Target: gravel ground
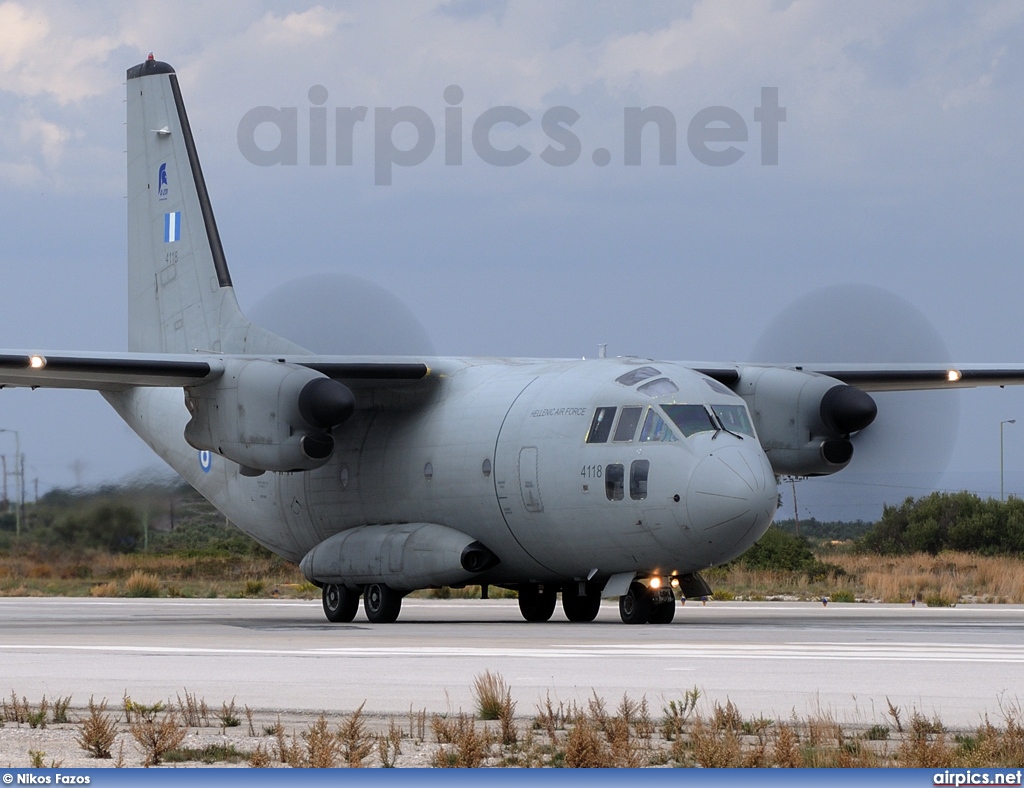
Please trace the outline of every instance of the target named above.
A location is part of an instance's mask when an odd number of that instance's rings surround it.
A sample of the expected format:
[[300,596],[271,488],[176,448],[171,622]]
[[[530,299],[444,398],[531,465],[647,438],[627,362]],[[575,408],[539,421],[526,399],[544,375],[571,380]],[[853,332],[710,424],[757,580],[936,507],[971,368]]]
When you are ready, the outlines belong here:
[[[137,767],[145,765],[145,754],[124,723],[119,723],[111,759],[97,759],[88,754],[78,743],[82,727],[77,723],[57,724],[49,723],[46,728],[31,728],[26,724],[7,722],[0,729],[0,767],[24,768],[33,766],[32,752],[38,753],[44,767],[77,768],[92,768]],[[232,747],[247,755],[259,747],[277,755],[276,737],[264,733],[264,726],[273,727],[280,718],[290,744],[293,732],[302,744],[301,733],[307,730],[317,719],[316,715],[281,715],[257,712],[253,718],[253,728],[259,735],[250,737],[248,724],[244,717],[240,726],[224,729],[217,727],[190,728],[180,748],[201,749],[213,746]],[[397,756],[395,767],[429,767],[436,745],[432,743],[417,743],[407,738],[401,741],[402,754]],[[222,760],[214,762],[190,761],[160,764],[169,767],[249,767],[246,757],[235,763]],[[391,720],[367,715],[363,717],[368,732],[386,734]],[[78,719],[87,715],[86,709],[69,709],[69,719]],[[381,766],[375,747],[367,760],[367,766]],[[330,717],[330,730],[334,730],[344,717]],[[394,720],[408,732],[409,720]]]

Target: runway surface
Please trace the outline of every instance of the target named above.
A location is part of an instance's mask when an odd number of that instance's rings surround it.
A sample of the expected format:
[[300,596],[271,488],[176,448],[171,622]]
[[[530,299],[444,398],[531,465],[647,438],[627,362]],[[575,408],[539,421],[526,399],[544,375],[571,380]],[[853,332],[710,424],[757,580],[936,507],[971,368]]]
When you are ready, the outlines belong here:
[[399,623],[373,626],[360,613],[351,625],[331,624],[324,620],[319,601],[235,600],[0,598],[0,695],[13,691],[32,700],[73,694],[76,707],[93,695],[119,703],[124,693],[143,703],[170,698],[187,688],[216,707],[232,698],[259,710],[346,712],[366,701],[366,711],[406,715],[410,708],[439,712],[473,709],[471,680],[485,670],[498,671],[511,686],[519,714],[532,715],[539,699],[586,701],[593,689],[613,706],[625,691],[635,698],[646,695],[655,713],[689,688],[698,687],[708,701],[731,699],[745,716],[802,717],[822,708],[842,722],[871,724],[884,718],[887,697],[895,704],[941,717],[947,725],[974,726],[986,711],[998,720],[1000,704],[1024,704],[1024,608],[1017,606],[962,606],[950,609],[860,604],[781,603],[690,603],[679,609],[672,625],[627,626],[620,623],[616,606],[606,602],[594,624],[567,624],[558,609],[549,624],[522,622],[514,600],[405,600]]

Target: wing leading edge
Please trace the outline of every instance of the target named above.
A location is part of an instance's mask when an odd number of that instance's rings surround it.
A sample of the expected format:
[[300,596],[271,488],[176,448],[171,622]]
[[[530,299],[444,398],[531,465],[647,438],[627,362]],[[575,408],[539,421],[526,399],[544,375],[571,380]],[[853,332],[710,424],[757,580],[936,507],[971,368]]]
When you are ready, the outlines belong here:
[[134,387],[189,387],[213,381],[223,375],[225,358],[252,358],[304,366],[355,388],[380,385],[386,387],[425,380],[432,376],[433,369],[423,361],[411,359],[380,360],[367,357],[333,357],[311,356],[292,357],[270,356],[221,357],[214,355],[205,357],[194,354],[146,354],[142,353],[102,354],[61,351],[50,352],[0,351],[0,387],[60,388],[105,391],[121,391]]
[[1024,385],[1024,366],[998,365],[870,364],[859,366],[847,364],[712,364],[702,363],[689,365],[695,370],[730,387],[735,386],[743,376],[744,370],[774,367],[827,376],[869,392],[955,389],[996,386]]

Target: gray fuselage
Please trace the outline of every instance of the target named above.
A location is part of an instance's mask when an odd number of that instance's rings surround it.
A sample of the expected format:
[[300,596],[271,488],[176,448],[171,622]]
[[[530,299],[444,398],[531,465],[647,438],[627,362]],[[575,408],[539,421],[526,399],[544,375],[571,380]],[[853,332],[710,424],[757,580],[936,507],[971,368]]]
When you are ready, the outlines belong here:
[[[334,434],[337,446],[329,462],[316,470],[245,477],[234,463],[212,454],[201,458],[181,437],[188,418],[180,390],[140,389],[105,396],[152,448],[244,531],[276,553],[295,561],[333,534],[363,525],[426,522],[448,526],[481,541],[501,562],[473,581],[500,585],[573,579],[595,581],[623,572],[685,574],[727,561],[750,547],[770,524],[778,501],[775,475],[755,436],[723,428],[713,409],[744,407],[743,400],[699,373],[677,364],[619,359],[568,361],[444,359],[446,370],[430,389],[363,404]],[[666,416],[664,407],[702,405],[716,426],[687,435]],[[611,415],[605,440],[594,438],[597,409]],[[638,368],[657,372],[629,386],[616,380]]]

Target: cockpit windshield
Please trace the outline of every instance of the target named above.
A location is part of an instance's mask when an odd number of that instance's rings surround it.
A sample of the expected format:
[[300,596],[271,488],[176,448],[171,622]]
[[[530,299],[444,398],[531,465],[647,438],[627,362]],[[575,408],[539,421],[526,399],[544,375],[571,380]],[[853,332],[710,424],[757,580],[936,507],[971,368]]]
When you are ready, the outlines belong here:
[[653,408],[650,408],[641,431],[640,442],[671,442],[679,440],[669,426]]
[[712,431],[717,429],[705,406],[698,404],[666,404],[661,407],[686,438],[699,432]]
[[754,433],[746,407],[742,405],[712,405],[712,409],[724,428],[732,432],[754,437]]

